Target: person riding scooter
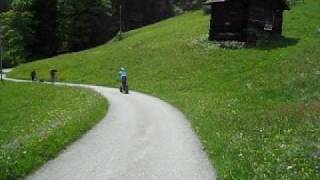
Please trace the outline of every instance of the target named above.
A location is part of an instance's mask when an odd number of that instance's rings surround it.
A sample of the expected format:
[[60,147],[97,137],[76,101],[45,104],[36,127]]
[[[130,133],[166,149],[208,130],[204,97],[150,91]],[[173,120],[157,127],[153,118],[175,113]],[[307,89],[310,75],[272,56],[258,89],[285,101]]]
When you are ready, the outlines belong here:
[[126,69],[122,67],[121,66],[119,73],[119,80],[121,81],[120,92],[126,93],[127,94],[129,93],[128,86],[128,73]]

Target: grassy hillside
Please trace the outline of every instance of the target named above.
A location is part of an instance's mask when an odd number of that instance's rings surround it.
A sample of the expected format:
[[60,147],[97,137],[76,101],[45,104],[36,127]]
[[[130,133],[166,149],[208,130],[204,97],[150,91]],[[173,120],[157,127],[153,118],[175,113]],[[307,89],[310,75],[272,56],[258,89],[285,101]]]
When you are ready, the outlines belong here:
[[48,71],[53,67],[57,67],[60,72],[60,79],[64,81],[117,86],[117,71],[121,65],[129,69],[129,83],[131,88],[158,96],[177,106],[187,115],[207,150],[209,156],[218,172],[219,178],[225,179],[320,179],[320,73],[320,35],[318,28],[320,28],[320,0],[306,0],[304,4],[298,6],[285,14],[284,34],[286,38],[274,43],[263,44],[256,48],[242,49],[223,49],[206,41],[210,17],[204,15],[200,12],[191,13],[140,29],[126,33],[123,40],[110,43],[100,47],[77,53],[63,55],[29,64],[22,65],[9,75],[13,78],[27,78],[32,68],[36,68],[43,78],[48,78]]
[[67,145],[73,141],[99,121],[105,115],[107,104],[105,99],[100,95],[90,90],[65,87],[55,87],[48,85],[2,82],[0,82],[0,177],[1,180],[16,179],[25,175],[31,171],[56,155]]

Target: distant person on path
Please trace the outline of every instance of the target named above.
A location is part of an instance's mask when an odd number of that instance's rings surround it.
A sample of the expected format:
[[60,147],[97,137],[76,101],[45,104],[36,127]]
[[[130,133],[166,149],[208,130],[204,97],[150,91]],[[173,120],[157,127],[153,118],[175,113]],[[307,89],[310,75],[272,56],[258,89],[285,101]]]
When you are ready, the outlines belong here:
[[50,72],[51,81],[53,82],[53,83],[57,81],[57,74],[58,72],[56,68],[53,68]]
[[33,69],[33,71],[31,73],[31,79],[32,81],[36,81],[37,79],[37,73],[35,69]]
[[122,67],[121,66],[119,73],[119,80],[121,81],[121,85],[120,90],[122,92],[126,92],[124,93],[128,94],[128,73],[126,69]]

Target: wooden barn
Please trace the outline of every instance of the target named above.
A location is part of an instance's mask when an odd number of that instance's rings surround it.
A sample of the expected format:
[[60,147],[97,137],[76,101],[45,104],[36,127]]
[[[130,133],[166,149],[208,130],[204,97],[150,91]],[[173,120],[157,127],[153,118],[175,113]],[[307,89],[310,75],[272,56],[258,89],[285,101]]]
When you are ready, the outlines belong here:
[[231,40],[247,42],[254,42],[260,37],[264,34],[271,35],[281,35],[282,31],[283,17],[283,11],[289,9],[286,0],[209,0],[203,4],[211,6],[211,18],[210,27],[209,40],[224,41],[229,41]]

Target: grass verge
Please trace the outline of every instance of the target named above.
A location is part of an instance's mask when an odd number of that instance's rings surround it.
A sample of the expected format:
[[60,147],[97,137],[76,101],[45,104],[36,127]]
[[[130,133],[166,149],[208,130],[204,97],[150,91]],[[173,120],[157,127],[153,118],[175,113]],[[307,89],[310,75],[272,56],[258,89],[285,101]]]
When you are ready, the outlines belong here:
[[57,154],[69,144],[75,140],[92,127],[105,116],[107,108],[107,102],[101,95],[90,90],[68,87],[57,87],[49,85],[39,84],[4,82],[0,82],[0,177],[1,180],[19,179],[25,176],[33,170],[43,164],[50,159],[54,158]]

